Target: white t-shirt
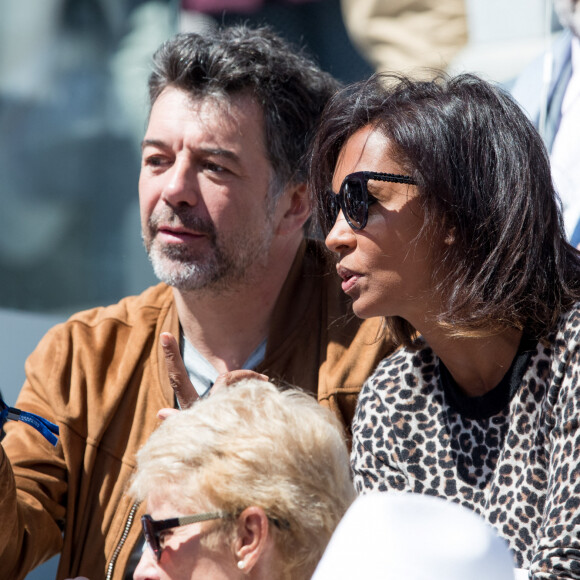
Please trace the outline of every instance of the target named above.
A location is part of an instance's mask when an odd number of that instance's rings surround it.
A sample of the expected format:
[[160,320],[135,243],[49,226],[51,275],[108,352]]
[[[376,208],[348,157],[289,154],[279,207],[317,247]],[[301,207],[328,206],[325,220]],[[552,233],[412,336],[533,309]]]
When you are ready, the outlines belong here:
[[[208,394],[220,373],[215,368],[182,334],[181,339],[181,347],[184,363],[190,379],[200,398]],[[251,370],[255,368],[263,361],[265,354],[267,342],[265,338],[260,345],[256,348],[241,368]]]

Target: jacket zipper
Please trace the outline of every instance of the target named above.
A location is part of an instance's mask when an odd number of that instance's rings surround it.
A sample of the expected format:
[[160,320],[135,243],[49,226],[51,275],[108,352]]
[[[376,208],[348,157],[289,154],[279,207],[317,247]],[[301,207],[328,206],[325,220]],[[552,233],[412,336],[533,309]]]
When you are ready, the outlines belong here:
[[118,557],[120,552],[123,547],[126,540],[132,524],[134,518],[140,502],[135,502],[131,509],[123,531],[123,533],[116,547],[112,557],[107,567],[106,580],[112,580],[113,576],[113,571]]

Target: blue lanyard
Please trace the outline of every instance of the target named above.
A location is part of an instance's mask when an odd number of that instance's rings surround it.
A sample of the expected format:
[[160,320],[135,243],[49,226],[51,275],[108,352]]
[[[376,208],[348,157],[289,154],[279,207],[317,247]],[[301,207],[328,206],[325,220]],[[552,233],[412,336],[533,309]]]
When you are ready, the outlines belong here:
[[57,435],[59,435],[59,427],[47,420],[35,414],[17,409],[12,407],[8,407],[0,396],[0,429],[7,420],[21,421],[30,425],[42,434],[54,447],[57,443]]

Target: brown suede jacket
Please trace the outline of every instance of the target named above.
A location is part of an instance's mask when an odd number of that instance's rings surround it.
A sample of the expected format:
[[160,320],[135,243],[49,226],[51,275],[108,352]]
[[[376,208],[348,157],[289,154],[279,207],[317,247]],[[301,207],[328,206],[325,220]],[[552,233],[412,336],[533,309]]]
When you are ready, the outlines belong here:
[[[27,379],[15,406],[38,414],[60,425],[61,435],[55,449],[35,430],[21,422],[5,424],[6,436],[0,447],[0,580],[23,578],[29,570],[61,551],[58,579],[86,576],[92,580],[104,578],[122,579],[125,566],[140,534],[139,518],[143,510],[125,493],[135,466],[135,454],[159,423],[155,415],[160,408],[175,406],[158,337],[163,330],[179,334],[179,324],[171,288],[161,283],[138,296],[124,299],[115,305],[82,312],[50,330],[26,362]],[[387,339],[376,340],[381,321],[375,318],[362,323],[353,316],[336,275],[328,266],[322,251],[314,242],[302,245],[275,308],[264,361],[257,370],[317,393],[319,401],[333,410],[349,426],[359,391],[366,377],[393,347]]]

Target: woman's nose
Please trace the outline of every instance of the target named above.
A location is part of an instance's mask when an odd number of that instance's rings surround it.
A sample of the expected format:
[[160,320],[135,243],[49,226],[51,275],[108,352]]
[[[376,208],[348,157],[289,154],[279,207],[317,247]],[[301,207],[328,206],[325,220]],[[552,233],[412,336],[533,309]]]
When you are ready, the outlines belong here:
[[160,577],[158,572],[156,559],[150,549],[145,546],[140,559],[134,573],[133,580],[158,580]]
[[338,214],[336,221],[327,235],[325,241],[325,243],[329,250],[340,255],[353,248],[356,243],[356,236],[352,229],[348,224],[341,210]]

